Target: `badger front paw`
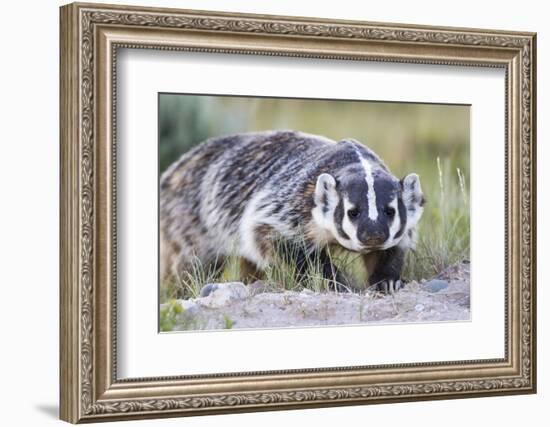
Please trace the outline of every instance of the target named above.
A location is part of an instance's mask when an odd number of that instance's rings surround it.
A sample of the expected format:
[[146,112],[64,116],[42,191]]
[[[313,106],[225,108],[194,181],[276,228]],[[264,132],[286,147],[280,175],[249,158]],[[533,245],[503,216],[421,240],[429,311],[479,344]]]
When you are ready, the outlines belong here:
[[388,280],[383,280],[379,282],[374,285],[375,290],[383,294],[392,294],[403,288],[405,284],[402,280],[398,279],[397,280],[387,279]]

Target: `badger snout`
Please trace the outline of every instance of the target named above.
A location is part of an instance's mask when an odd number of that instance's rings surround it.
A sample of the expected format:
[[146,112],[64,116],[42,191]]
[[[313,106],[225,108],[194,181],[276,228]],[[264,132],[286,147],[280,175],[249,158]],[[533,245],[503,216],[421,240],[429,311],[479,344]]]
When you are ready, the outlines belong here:
[[387,238],[387,236],[381,231],[373,231],[365,233],[362,237],[361,240],[366,246],[370,247],[374,247],[383,245]]
[[365,240],[366,244],[369,246],[377,246],[382,245],[385,241],[384,235],[382,234],[374,234],[376,235],[368,236]]

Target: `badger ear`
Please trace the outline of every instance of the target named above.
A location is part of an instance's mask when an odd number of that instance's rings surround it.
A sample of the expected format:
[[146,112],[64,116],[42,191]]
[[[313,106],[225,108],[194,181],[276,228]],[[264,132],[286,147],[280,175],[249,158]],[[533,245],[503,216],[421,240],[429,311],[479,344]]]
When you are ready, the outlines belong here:
[[335,178],[331,175],[327,173],[322,173],[317,179],[315,190],[314,199],[316,206],[322,207],[323,212],[327,212],[336,207],[338,203],[338,196],[336,188],[336,182]]
[[418,210],[424,205],[425,201],[420,182],[419,176],[415,173],[411,173],[405,177],[401,180],[403,199],[403,203],[409,212],[414,212]]

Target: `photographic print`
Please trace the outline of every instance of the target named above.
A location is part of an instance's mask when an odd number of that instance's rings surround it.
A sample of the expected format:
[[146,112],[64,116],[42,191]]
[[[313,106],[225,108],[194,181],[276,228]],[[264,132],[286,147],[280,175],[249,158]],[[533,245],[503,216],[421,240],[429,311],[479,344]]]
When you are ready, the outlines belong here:
[[470,171],[470,105],[463,105],[316,99],[273,98],[159,93],[159,326],[160,332],[348,325],[411,322],[462,321],[470,319],[470,222],[469,193]]

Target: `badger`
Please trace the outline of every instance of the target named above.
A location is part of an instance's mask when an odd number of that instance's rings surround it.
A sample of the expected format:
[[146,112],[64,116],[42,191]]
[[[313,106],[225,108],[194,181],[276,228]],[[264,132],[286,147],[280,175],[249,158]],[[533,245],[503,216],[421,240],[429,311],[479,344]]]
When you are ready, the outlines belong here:
[[324,137],[295,131],[264,131],[211,138],[193,148],[170,166],[162,175],[160,181],[160,280],[175,280],[191,268],[196,260],[214,270],[221,269],[227,256],[241,257],[241,273],[245,282],[257,279],[274,261],[285,246],[273,242],[306,242],[292,257],[298,278],[312,256],[319,260],[323,276],[340,289],[350,289],[350,279],[332,263],[328,250],[335,245],[360,254],[368,274],[368,287],[384,293],[396,291],[402,287],[401,273],[406,252],[414,247],[418,223],[423,212],[424,198],[418,174],[412,173],[400,180],[396,178],[374,152],[354,139],[344,139],[337,142]]

